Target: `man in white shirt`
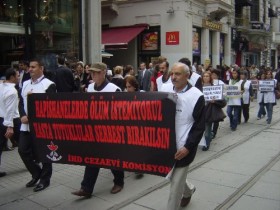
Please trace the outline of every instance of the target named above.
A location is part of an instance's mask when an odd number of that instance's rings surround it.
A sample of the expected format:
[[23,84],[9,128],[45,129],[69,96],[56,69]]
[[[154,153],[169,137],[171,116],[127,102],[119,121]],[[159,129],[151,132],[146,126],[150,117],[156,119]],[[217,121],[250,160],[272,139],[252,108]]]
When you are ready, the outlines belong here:
[[[0,140],[0,164],[1,162],[1,158],[2,150],[4,146],[7,139],[14,137],[14,140],[18,142],[19,134],[19,128],[20,122],[18,108],[18,93],[15,87],[16,83],[17,85],[19,81],[19,72],[12,68],[8,69],[7,69],[5,74],[6,80],[4,83],[0,84]],[[0,177],[6,176],[6,172],[0,172]]]
[[[31,78],[23,83],[20,100],[19,106],[19,110],[21,119],[20,139],[18,149],[20,155],[26,167],[32,176],[32,179],[26,185],[26,187],[32,187],[37,186],[32,190],[35,192],[40,191],[44,189],[49,186],[52,173],[52,163],[42,163],[42,167],[36,162],[34,147],[31,134],[30,134],[28,114],[27,105],[27,98],[29,94],[42,93],[56,93],[56,87],[54,83],[45,77],[43,73],[44,67],[40,60],[34,59],[30,61],[29,71]],[[40,182],[37,184],[38,180]]]
[[159,69],[162,74],[162,75],[157,78],[156,81],[158,91],[160,91],[162,85],[164,84],[171,83],[171,79],[169,73],[169,65],[168,61],[163,61],[163,62],[159,64]]

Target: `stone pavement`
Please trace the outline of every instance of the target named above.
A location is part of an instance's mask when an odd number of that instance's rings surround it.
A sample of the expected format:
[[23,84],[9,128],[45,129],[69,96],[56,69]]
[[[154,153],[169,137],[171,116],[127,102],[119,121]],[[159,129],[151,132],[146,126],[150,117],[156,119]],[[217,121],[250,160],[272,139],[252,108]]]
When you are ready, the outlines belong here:
[[[212,143],[209,151],[203,152],[199,149],[195,160],[191,166],[188,178],[197,188],[187,209],[193,210],[218,209],[248,210],[253,209],[280,210],[280,108],[278,100],[278,105],[274,107],[272,125],[267,125],[265,119],[257,120],[256,115],[258,108],[258,103],[252,102],[250,112],[250,119],[248,123],[241,123],[235,132],[230,131],[228,119],[221,123],[219,131]],[[84,167],[78,166],[57,164],[53,165],[54,170],[50,187],[40,192],[34,193],[32,188],[25,188],[25,184],[30,180],[30,175],[26,170],[17,152],[17,151],[3,152],[1,170],[5,169],[8,175],[0,179],[0,209],[23,209],[94,209],[99,210],[112,209],[135,210],[154,209],[161,210],[166,209],[169,186],[164,178],[147,174],[141,179],[136,179],[135,173],[125,172],[125,187],[120,193],[113,195],[109,193],[113,184],[110,170],[102,169],[91,199],[78,198],[70,193],[80,188],[80,183],[83,177]]]

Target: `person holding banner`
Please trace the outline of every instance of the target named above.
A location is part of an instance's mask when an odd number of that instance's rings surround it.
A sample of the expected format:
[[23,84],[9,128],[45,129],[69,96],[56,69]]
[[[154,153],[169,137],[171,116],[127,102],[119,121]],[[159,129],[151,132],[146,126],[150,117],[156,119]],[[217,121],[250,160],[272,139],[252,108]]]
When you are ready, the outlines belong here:
[[[232,131],[236,131],[237,126],[238,124],[241,106],[241,95],[228,96],[230,90],[227,90],[228,103],[227,110],[227,114],[230,120],[230,126]],[[241,85],[242,81],[240,79],[240,73],[238,69],[236,68],[234,68],[232,72],[232,76],[229,82],[229,84],[228,89],[231,88],[236,88],[239,92],[241,89]]]
[[204,115],[205,101],[202,92],[188,82],[190,71],[188,66],[182,63],[175,63],[171,70],[171,77],[172,83],[162,85],[160,91],[165,92],[170,92],[176,94],[177,98],[175,123],[177,151],[174,156],[176,163],[171,175],[171,182],[167,209],[175,210],[188,205],[195,190],[194,186],[186,180],[188,170],[189,166],[195,157],[198,145],[203,135],[205,128],[205,120]]
[[[139,89],[139,84],[137,80],[134,76],[127,76],[124,80],[125,87],[127,92],[142,92],[142,91],[145,92],[145,91]],[[143,177],[144,175],[143,173],[135,172],[136,178],[139,179]]]
[[[56,88],[55,83],[46,78],[43,73],[44,69],[43,65],[41,61],[37,59],[30,60],[29,70],[31,78],[23,83],[23,85],[20,98],[19,109],[21,120],[20,136],[18,150],[20,156],[26,167],[31,174],[33,178],[26,185],[26,187],[32,187],[37,186],[32,190],[35,192],[43,190],[50,185],[50,179],[52,175],[52,163],[42,163],[42,168],[36,161],[34,147],[30,130],[29,125],[27,105],[27,99],[29,94],[40,93],[56,93]],[[39,181],[39,184],[36,183]]]
[[[114,84],[109,82],[106,78],[107,65],[103,63],[98,62],[93,64],[89,70],[89,72],[90,72],[94,82],[89,85],[87,91],[88,92],[121,92],[120,88]],[[72,194],[78,196],[83,197],[90,198],[95,186],[100,169],[100,167],[92,166],[86,166],[85,168],[83,180],[82,181],[80,190],[72,192]],[[123,189],[124,181],[124,171],[110,169],[114,177],[114,185],[110,193],[115,194],[119,192]]]
[[241,111],[243,112],[244,122],[247,123],[249,118],[249,113],[250,101],[253,101],[254,97],[254,94],[252,85],[250,80],[248,80],[248,74],[247,70],[244,70],[243,72],[242,70],[240,76],[242,81],[241,86],[242,95],[241,102],[241,109],[239,117],[239,123],[241,123]]

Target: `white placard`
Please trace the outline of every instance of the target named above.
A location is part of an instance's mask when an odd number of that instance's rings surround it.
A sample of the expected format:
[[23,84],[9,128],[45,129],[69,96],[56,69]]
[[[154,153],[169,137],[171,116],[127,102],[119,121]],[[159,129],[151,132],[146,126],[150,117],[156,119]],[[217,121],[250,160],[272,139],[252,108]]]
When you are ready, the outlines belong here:
[[258,80],[250,80],[252,85],[253,90],[258,90],[258,86],[259,86]]
[[242,94],[241,91],[240,87],[241,88],[240,86],[230,85],[226,85],[225,88],[226,96],[229,98],[241,98]]
[[222,100],[223,98],[223,85],[215,85],[211,86],[204,86],[203,88],[203,92],[205,100],[205,101],[218,100]]
[[259,91],[264,92],[273,92],[275,89],[275,81],[273,80],[260,80],[259,83]]

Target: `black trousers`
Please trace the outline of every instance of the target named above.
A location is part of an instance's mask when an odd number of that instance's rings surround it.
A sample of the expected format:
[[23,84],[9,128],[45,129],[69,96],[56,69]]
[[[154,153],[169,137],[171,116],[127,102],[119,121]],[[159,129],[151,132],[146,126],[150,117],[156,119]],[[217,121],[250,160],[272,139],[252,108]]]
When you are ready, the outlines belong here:
[[[98,176],[100,169],[99,167],[90,166],[86,166],[85,169],[84,176],[83,180],[81,184],[81,188],[85,191],[89,193],[92,193]],[[114,176],[114,180],[113,181],[115,185],[123,186],[124,184],[124,171],[117,170],[113,170],[113,168],[111,171]]]
[[244,104],[242,101],[241,109],[239,117],[239,123],[241,123],[241,117],[242,119],[241,114],[242,111],[243,115],[243,116],[246,123],[249,119],[249,111],[250,103],[248,104]]
[[36,160],[34,146],[32,142],[32,138],[30,134],[30,132],[21,131],[20,134],[20,138],[18,147],[18,151],[23,162],[28,170],[31,174],[33,179],[40,179],[40,183],[47,184],[49,184],[52,173],[52,163],[42,163],[42,167],[34,160]]
[[218,128],[219,128],[219,122],[214,122],[213,125],[212,131],[215,136],[216,136]]
[[[7,127],[3,125],[4,118],[0,118],[0,165],[1,163],[1,157],[3,148],[6,146],[7,140],[5,136],[5,135],[7,128]],[[13,126],[14,133],[12,137],[18,144],[19,141],[20,129],[20,125],[21,123],[20,118],[15,118],[16,119],[13,119],[14,128]]]

